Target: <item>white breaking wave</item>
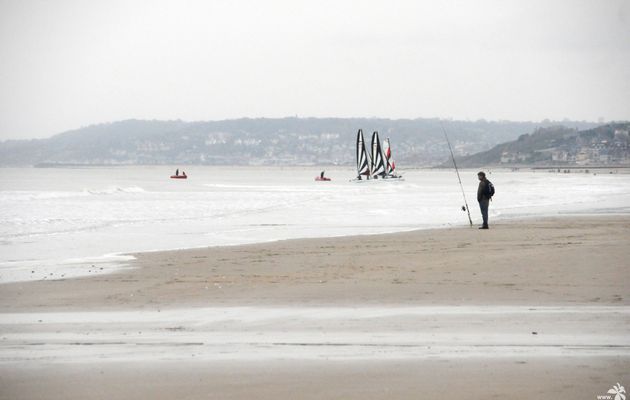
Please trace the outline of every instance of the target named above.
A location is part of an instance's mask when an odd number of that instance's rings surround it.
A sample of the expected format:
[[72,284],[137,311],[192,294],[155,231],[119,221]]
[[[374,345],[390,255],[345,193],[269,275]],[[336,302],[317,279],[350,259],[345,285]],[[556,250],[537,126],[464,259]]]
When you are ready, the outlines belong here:
[[111,186],[107,188],[102,190],[84,190],[88,193],[94,195],[110,195],[120,193],[143,193],[146,191],[142,188],[137,186],[123,187],[119,187]]
[[0,201],[4,202],[13,201],[25,201],[48,200],[62,199],[86,196],[90,195],[88,191],[72,192],[68,191],[66,192],[44,191],[2,191],[0,194]]
[[48,200],[65,199],[95,195],[108,195],[124,193],[143,193],[146,191],[142,188],[137,186],[123,187],[110,186],[103,189],[85,189],[78,191],[39,191],[35,190],[31,191],[4,191],[0,192],[0,201],[27,201]]

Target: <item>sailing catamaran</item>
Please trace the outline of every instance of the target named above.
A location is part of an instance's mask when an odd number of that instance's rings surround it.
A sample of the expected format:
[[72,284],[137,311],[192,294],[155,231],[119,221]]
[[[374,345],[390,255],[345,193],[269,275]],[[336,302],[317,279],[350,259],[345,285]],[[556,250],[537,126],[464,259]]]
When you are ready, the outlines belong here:
[[395,165],[391,157],[391,148],[388,137],[386,140],[386,151],[383,151],[377,131],[373,133],[372,138],[371,155],[366,151],[362,129],[359,129],[357,136],[357,176],[356,181],[368,180],[378,180],[390,179],[403,180],[395,171]]

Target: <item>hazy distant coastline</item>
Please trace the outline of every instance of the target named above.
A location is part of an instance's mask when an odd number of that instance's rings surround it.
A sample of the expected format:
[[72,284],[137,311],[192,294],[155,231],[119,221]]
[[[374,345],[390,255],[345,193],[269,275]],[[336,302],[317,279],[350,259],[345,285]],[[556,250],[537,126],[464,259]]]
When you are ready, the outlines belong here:
[[442,130],[443,125],[453,142],[455,153],[459,158],[487,151],[500,144],[512,141],[542,128],[551,129],[558,127],[575,131],[594,128],[597,123],[581,121],[514,122],[510,121],[461,121],[430,119],[330,118],[292,118],[274,119],[265,118],[199,122],[130,120],[94,125],[62,133],[46,139],[26,140],[9,140],[0,142],[0,165],[5,166],[163,165],[352,165],[355,161],[354,137],[358,128],[368,132],[378,130],[382,137],[391,137],[395,161],[402,166],[437,166],[450,158]]

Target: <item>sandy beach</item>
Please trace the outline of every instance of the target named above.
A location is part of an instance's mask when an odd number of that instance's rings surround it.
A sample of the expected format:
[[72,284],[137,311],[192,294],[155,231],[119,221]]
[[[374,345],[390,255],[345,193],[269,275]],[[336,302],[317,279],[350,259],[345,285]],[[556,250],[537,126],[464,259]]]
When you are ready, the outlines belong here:
[[504,221],[485,231],[465,227],[368,236],[290,240],[263,244],[138,254],[130,267],[113,274],[74,279],[12,283],[0,286],[0,399],[159,398],[445,398],[597,398],[618,382],[629,385],[630,349],[630,216],[611,215]]

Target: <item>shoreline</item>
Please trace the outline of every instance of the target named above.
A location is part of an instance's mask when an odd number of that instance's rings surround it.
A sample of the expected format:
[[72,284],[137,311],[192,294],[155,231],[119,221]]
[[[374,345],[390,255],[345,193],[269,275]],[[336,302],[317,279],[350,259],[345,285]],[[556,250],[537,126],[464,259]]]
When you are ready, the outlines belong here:
[[[315,305],[379,304],[523,304],[555,305],[568,303],[630,304],[630,298],[624,295],[623,285],[630,287],[630,279],[625,260],[629,253],[624,246],[630,234],[630,215],[617,215],[540,218],[500,221],[484,233],[470,227],[453,227],[382,234],[284,240],[252,244],[130,254],[135,257],[127,268],[112,273],[69,279],[4,283],[0,292],[0,312],[34,309],[39,310],[65,310],[194,307],[221,305],[276,305],[291,302]],[[549,288],[560,287],[563,291],[555,295]]]
[[[446,223],[441,225],[373,233],[359,234],[299,237],[275,239],[246,243],[226,244],[137,251],[129,251],[108,253],[98,256],[90,256],[67,259],[59,263],[53,263],[37,270],[37,275],[44,278],[34,278],[30,271],[36,271],[31,267],[18,267],[21,271],[16,274],[20,277],[0,281],[0,287],[9,284],[43,281],[57,281],[71,279],[79,279],[114,274],[125,270],[134,268],[138,257],[147,254],[217,249],[270,244],[296,240],[315,240],[347,238],[352,239],[375,236],[403,234],[417,232],[477,228],[475,224],[471,227],[467,225]],[[522,224],[530,221],[572,218],[623,217],[630,216],[629,212],[616,209],[609,211],[592,211],[560,213],[551,215],[542,215],[536,214],[511,216],[503,217],[499,215],[490,216],[495,225],[503,225],[507,223]],[[82,271],[77,271],[72,268],[80,264],[91,264],[92,268],[84,267]],[[20,264],[25,261],[12,261],[12,263]]]

